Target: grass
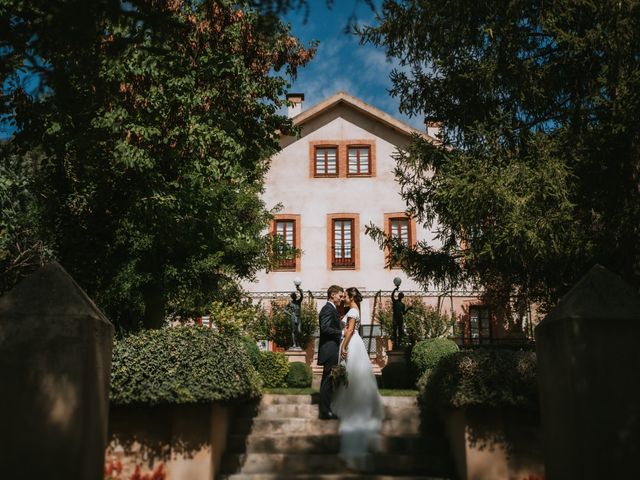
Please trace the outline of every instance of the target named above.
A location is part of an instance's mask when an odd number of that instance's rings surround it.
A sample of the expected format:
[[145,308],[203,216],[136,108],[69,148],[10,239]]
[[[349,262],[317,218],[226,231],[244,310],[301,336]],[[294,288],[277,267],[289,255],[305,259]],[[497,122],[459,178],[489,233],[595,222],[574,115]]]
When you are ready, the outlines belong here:
[[[317,389],[309,388],[268,388],[264,389],[264,393],[268,394],[291,395],[311,395],[320,393]],[[379,391],[382,396],[398,396],[407,397],[416,396],[418,392],[417,390],[410,390],[406,389],[402,390],[398,389],[380,389]]]

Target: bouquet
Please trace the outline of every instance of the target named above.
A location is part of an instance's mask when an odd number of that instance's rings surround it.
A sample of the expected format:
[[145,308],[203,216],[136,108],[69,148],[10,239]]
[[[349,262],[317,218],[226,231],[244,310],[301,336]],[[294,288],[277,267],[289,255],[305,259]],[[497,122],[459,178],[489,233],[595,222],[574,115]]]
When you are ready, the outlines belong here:
[[332,384],[334,390],[343,385],[348,388],[348,376],[346,368],[346,363],[344,360],[331,368],[330,377]]

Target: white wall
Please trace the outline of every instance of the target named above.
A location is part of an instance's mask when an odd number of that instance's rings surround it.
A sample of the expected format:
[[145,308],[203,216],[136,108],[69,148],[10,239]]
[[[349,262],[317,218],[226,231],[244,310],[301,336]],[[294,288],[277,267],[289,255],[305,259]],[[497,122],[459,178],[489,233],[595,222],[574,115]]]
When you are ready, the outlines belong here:
[[[382,228],[384,224],[384,214],[405,211],[406,206],[399,193],[399,187],[394,177],[395,161],[392,156],[397,147],[406,145],[408,137],[344,105],[340,105],[331,109],[320,117],[307,123],[299,140],[283,138],[283,150],[274,157],[266,181],[266,190],[263,197],[268,209],[280,203],[284,206],[278,213],[301,215],[301,237],[299,247],[303,250],[300,272],[260,272],[256,282],[243,284],[247,290],[256,292],[289,291],[293,288],[293,278],[302,277],[304,290],[324,290],[333,283],[344,287],[355,286],[364,291],[393,290],[393,277],[402,277],[402,290],[422,290],[421,286],[408,278],[401,270],[384,268],[385,255],[373,240],[365,234],[365,226],[371,222]],[[376,177],[348,178],[312,178],[309,172],[309,141],[345,141],[370,139],[376,142]],[[327,215],[333,213],[359,213],[360,270],[331,270],[327,263]],[[416,240],[432,239],[433,234],[416,225]]]

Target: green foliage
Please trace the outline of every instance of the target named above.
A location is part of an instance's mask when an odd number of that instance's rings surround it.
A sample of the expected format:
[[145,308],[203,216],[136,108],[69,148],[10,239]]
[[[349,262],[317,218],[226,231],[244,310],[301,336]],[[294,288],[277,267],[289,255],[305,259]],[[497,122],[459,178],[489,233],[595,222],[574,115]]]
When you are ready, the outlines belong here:
[[391,248],[408,275],[424,284],[452,288],[465,284],[480,284],[498,304],[506,305],[511,297],[553,305],[595,262],[601,263],[636,286],[640,286],[640,189],[640,156],[637,120],[640,116],[640,69],[636,47],[640,42],[640,19],[637,0],[577,3],[567,0],[552,2],[420,2],[386,0],[377,26],[361,30],[362,39],[386,48],[387,55],[405,67],[392,73],[392,94],[399,96],[402,112],[443,122],[443,134],[435,144],[417,136],[398,156],[396,174],[410,212],[427,225],[438,224],[436,244],[424,241],[409,249],[386,239],[381,229],[371,225],[368,232],[383,245]]
[[11,289],[19,280],[52,257],[48,244],[43,241],[38,222],[38,211],[37,192],[35,188],[35,178],[42,156],[42,152],[30,152],[24,155],[17,155],[12,152],[11,144],[0,144],[0,295]]
[[382,387],[386,389],[409,389],[414,387],[411,372],[408,364],[404,362],[396,362],[394,363],[389,363],[382,369],[381,378]]
[[280,388],[287,387],[287,377],[289,370],[289,364],[288,360],[284,354],[279,352],[262,351],[260,354],[260,363],[259,372],[265,388]]
[[260,395],[260,379],[250,360],[239,338],[220,335],[207,328],[197,327],[173,327],[154,330],[147,330],[118,339],[114,343],[112,363],[110,400],[116,404],[176,404],[225,401],[254,398]]
[[536,356],[534,352],[493,349],[477,349],[457,352],[444,357],[432,371],[427,381],[422,381],[419,400],[422,405],[443,409],[454,407],[479,406],[500,407],[513,406],[531,409],[536,409],[538,405],[538,391],[536,373]]
[[[141,319],[150,327],[160,326],[168,310],[184,316],[201,314],[209,301],[237,295],[237,284],[268,264],[267,251],[271,241],[265,229],[271,216],[260,197],[270,157],[280,148],[277,132],[293,132],[291,121],[277,112],[283,106],[288,80],[313,56],[291,34],[287,26],[272,15],[265,15],[231,0],[167,2],[133,0],[123,9],[118,2],[73,2],[54,0],[35,7],[32,2],[11,1],[2,17],[3,40],[0,79],[7,88],[0,111],[11,116],[19,128],[11,143],[18,155],[40,149],[45,153],[36,183],[39,219],[44,238],[50,239],[55,256],[114,322],[134,328]],[[40,77],[42,88],[29,98],[15,72],[17,68]]]
[[215,301],[210,303],[206,309],[210,316],[211,320],[221,333],[250,337],[255,340],[260,340],[267,339],[270,328],[267,315],[259,305],[255,305],[250,302],[226,303],[219,301]]
[[260,367],[260,351],[256,342],[253,338],[245,336],[244,335],[241,339],[243,345],[253,367],[258,371]]
[[289,369],[286,379],[287,386],[291,388],[307,388],[311,387],[312,381],[312,370],[306,363],[300,362],[290,362]]
[[[286,306],[272,301],[271,308],[270,319],[271,325],[270,332],[266,339],[273,341],[279,346],[286,349],[290,348],[293,344],[292,335],[293,326],[291,318]],[[318,322],[318,314],[315,301],[310,298],[302,302],[301,309],[301,332],[298,341],[300,347],[304,349],[309,342],[313,340],[316,331],[319,327]]]
[[[434,308],[425,304],[420,297],[404,297],[403,302],[409,309],[404,316],[405,344],[410,345],[414,345],[418,342],[430,338],[442,337],[451,333],[451,327],[455,321],[450,316],[445,313],[440,313]],[[389,302],[380,307],[376,313],[376,318],[381,327],[383,337],[385,341],[391,338],[392,334],[393,322],[391,303]]]
[[442,338],[425,339],[417,343],[413,348],[411,352],[411,362],[416,378],[422,377],[424,373],[433,369],[441,359],[460,350],[457,345],[453,340]]

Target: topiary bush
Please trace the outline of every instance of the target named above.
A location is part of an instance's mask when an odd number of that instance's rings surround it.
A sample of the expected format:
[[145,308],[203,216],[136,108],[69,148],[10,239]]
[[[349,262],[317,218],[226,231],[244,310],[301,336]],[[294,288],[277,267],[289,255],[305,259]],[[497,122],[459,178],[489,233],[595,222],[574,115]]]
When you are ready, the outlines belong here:
[[279,352],[264,352],[260,352],[260,362],[259,373],[263,381],[264,388],[283,388],[287,386],[287,375],[289,371],[289,364],[288,360],[284,354]]
[[312,380],[312,370],[306,363],[300,362],[291,362],[289,365],[289,371],[286,378],[287,386],[291,388],[307,388],[311,386]]
[[260,350],[255,340],[250,337],[241,337],[241,340],[245,349],[254,368],[258,371],[260,366]]
[[443,358],[431,372],[428,380],[420,390],[419,397],[422,406],[439,409],[454,407],[480,406],[497,407],[519,407],[527,409],[538,409],[538,393],[536,371],[536,352],[495,349],[479,349],[454,353]]
[[142,331],[114,341],[112,363],[110,399],[112,403],[121,405],[132,404],[176,404],[223,401],[254,398],[260,395],[261,381],[246,352],[245,347],[239,338],[224,336],[204,327],[188,327],[184,326]]
[[457,344],[451,340],[443,338],[432,338],[418,342],[413,348],[411,354],[411,362],[415,378],[420,379],[426,371],[433,369],[442,358],[455,352],[459,351]]

